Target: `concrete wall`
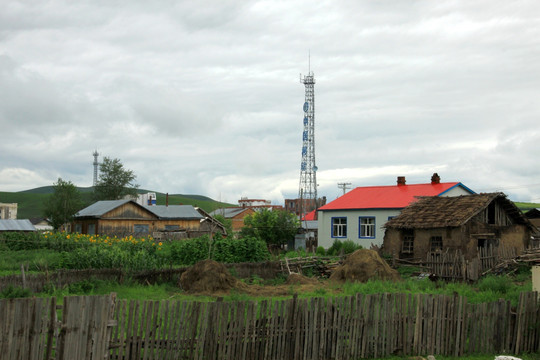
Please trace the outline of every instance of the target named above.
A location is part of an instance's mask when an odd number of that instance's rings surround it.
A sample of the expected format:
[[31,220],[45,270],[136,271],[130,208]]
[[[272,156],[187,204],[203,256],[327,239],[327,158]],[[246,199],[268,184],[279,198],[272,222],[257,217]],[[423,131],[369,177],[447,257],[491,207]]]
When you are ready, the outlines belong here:
[[[322,246],[325,248],[329,248],[335,240],[332,236],[332,217],[347,217],[347,236],[342,238],[336,238],[341,240],[351,240],[365,248],[370,248],[371,244],[379,246],[383,245],[384,235],[384,226],[390,216],[397,216],[401,210],[393,209],[374,209],[370,210],[353,210],[331,211],[319,211],[318,214],[318,246]],[[375,238],[360,238],[359,225],[359,217],[375,217]]]
[[540,265],[536,265],[532,267],[532,290],[540,293]]
[[16,203],[0,203],[0,219],[9,220],[13,220],[17,219],[17,214],[18,204]]

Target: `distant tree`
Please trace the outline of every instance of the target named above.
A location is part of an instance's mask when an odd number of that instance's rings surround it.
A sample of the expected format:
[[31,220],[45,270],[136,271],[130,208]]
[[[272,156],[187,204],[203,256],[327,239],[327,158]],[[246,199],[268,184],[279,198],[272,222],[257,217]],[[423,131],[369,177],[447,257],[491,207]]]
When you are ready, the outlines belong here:
[[54,229],[57,230],[64,224],[70,222],[73,218],[74,214],[82,208],[83,204],[80,193],[74,184],[69,181],[64,181],[59,177],[57,182],[53,184],[54,192],[45,200],[44,214],[49,220]]
[[94,200],[116,200],[124,198],[126,195],[137,196],[137,190],[139,185],[135,184],[136,175],[134,174],[132,170],[125,169],[123,165],[119,159],[110,159],[109,157],[105,157],[99,167],[100,171],[97,184],[94,188]]
[[294,237],[300,224],[295,214],[293,214],[284,210],[273,210],[264,209],[247,216],[244,220],[244,226],[241,231],[240,236],[243,237],[249,236],[256,237],[265,241],[269,245],[276,245],[281,246],[285,244]]

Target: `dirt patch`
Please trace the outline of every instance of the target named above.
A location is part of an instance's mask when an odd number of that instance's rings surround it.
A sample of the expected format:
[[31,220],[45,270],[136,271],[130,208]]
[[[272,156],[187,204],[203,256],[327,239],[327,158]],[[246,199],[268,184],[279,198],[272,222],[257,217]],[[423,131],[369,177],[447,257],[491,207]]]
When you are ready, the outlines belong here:
[[180,278],[180,285],[183,290],[189,293],[211,294],[227,292],[232,289],[241,289],[246,287],[246,285],[233,277],[225,266],[213,260],[205,260],[197,263],[182,274]]
[[337,267],[332,273],[330,277],[330,280],[338,282],[344,282],[348,281],[353,282],[366,282],[370,279],[375,279],[395,281],[401,280],[400,279],[399,273],[393,269],[381,258],[377,252],[373,250],[362,249],[356,251],[347,257],[342,265]]

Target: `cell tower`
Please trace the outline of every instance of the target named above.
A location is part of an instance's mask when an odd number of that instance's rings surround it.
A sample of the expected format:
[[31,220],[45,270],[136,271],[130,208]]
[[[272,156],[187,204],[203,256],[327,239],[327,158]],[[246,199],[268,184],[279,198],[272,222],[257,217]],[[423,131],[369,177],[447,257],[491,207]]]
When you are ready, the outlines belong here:
[[94,165],[93,180],[93,186],[95,186],[97,185],[98,169],[98,158],[99,154],[96,149],[93,154],[94,158],[93,167]]
[[316,176],[317,168],[315,160],[315,105],[314,88],[315,80],[314,75],[309,66],[308,70],[308,74],[303,76],[300,73],[300,82],[305,85],[305,101],[303,107],[304,114],[303,123],[303,140],[299,192],[299,197],[303,204],[303,212],[308,212],[316,208],[317,194],[317,183]]

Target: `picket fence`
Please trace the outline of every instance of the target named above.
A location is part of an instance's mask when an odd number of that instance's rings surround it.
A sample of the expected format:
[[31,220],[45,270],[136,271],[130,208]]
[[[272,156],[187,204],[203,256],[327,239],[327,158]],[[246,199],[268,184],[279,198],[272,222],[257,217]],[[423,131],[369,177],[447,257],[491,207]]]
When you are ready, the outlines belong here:
[[56,298],[40,298],[0,300],[0,357],[7,360],[18,359],[217,359],[349,359],[382,357],[393,354],[402,355],[436,355],[459,356],[478,353],[505,354],[540,353],[540,308],[537,293],[522,293],[517,308],[513,309],[508,301],[469,305],[466,298],[458,296],[393,294],[359,295],[350,297],[320,298],[231,302],[217,302],[116,300],[115,295],[70,297],[63,298],[63,305],[57,305]]

